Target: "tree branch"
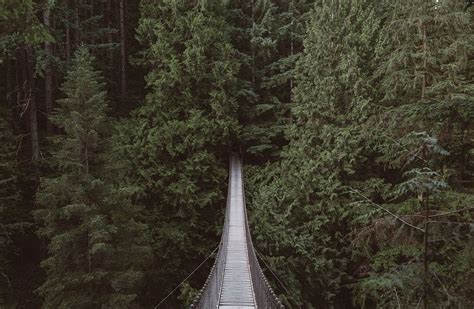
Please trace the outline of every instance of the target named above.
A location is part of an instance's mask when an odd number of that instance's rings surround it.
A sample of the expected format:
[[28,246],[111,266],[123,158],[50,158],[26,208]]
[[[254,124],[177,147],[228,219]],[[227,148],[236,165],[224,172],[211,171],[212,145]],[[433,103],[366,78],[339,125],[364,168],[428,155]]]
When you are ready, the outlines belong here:
[[378,204],[374,202],[364,195],[357,190],[350,188],[352,192],[355,192],[366,200],[373,205],[386,212],[392,216],[397,220],[408,226],[412,228],[420,231],[424,233],[425,233],[425,230],[406,221],[399,216],[395,214],[389,210]]

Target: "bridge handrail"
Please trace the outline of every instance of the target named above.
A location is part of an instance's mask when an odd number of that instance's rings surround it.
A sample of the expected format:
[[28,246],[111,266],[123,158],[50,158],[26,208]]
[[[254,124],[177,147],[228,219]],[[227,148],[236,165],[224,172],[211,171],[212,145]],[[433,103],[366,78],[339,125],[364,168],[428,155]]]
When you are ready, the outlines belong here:
[[[243,171],[241,171],[241,179],[243,194],[244,211],[246,227],[247,247],[249,258],[250,269],[251,273],[255,296],[258,308],[270,308],[282,309],[285,307],[274,292],[265,276],[259,263],[254,248],[249,226],[248,219],[246,203],[245,192],[245,188],[243,176]],[[243,168],[243,163],[240,158],[241,162],[240,167]]]
[[219,301],[223,280],[225,263],[226,259],[227,251],[222,249],[227,247],[228,241],[229,220],[230,216],[231,188],[232,158],[229,163],[229,174],[227,198],[226,205],[224,225],[218,252],[215,261],[208,277],[204,285],[201,289],[191,305],[190,308],[217,308]]
[[240,160],[241,176],[243,194],[244,211],[246,228],[247,248],[254,293],[258,308],[283,309],[284,307],[272,289],[263,272],[260,266],[254,249],[249,227],[246,206],[245,194],[243,178],[242,161],[237,155],[232,155],[229,165],[229,175],[227,199],[224,226],[217,256],[209,275],[204,285],[191,305],[190,309],[199,308],[217,308],[219,304],[219,300],[223,282],[224,270],[227,252],[224,248],[227,248],[230,214],[232,167],[232,163],[235,159]]

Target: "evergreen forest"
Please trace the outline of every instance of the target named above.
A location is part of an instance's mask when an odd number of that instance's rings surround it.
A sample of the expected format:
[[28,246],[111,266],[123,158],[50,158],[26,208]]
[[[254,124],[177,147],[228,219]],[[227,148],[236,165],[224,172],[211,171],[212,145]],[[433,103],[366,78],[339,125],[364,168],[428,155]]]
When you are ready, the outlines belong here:
[[203,286],[214,261],[207,258],[219,244],[225,213],[230,152],[238,149],[243,157],[247,207],[252,239],[266,277],[286,308],[356,309],[389,308],[474,308],[474,2],[470,0],[0,0],[0,309],[39,308],[187,308]]

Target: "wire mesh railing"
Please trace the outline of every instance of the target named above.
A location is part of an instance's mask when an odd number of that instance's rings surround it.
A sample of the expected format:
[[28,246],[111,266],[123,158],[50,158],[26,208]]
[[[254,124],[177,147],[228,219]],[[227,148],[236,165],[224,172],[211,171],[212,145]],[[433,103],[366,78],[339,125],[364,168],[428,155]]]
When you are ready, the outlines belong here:
[[230,206],[231,198],[231,182],[233,170],[233,162],[239,162],[238,166],[240,170],[240,174],[242,183],[244,209],[245,215],[246,242],[248,254],[249,265],[256,304],[258,308],[282,309],[284,307],[272,289],[263,272],[258,262],[257,256],[254,249],[250,233],[247,216],[243,180],[242,164],[241,160],[237,154],[232,154],[229,166],[229,178],[226,209],[224,226],[218,253],[216,259],[209,275],[204,285],[191,305],[190,308],[194,309],[201,308],[205,309],[218,307],[223,283],[228,241],[229,237]]
[[[247,248],[249,257],[249,261],[252,279],[257,307],[262,308],[267,308],[274,309],[272,308],[282,309],[285,307],[274,292],[266,278],[258,262],[257,256],[254,248],[249,228],[246,204],[245,194],[243,194],[243,198],[245,217],[246,228],[247,244]],[[241,172],[242,189],[244,193],[245,192],[243,176],[243,172]],[[240,167],[242,170],[243,165],[241,161]]]
[[226,250],[228,242],[229,230],[229,226],[231,194],[231,177],[232,159],[229,168],[229,177],[226,207],[224,225],[218,252],[215,261],[208,277],[205,283],[194,300],[190,307],[191,309],[198,308],[217,308],[222,287],[224,272],[227,250]]

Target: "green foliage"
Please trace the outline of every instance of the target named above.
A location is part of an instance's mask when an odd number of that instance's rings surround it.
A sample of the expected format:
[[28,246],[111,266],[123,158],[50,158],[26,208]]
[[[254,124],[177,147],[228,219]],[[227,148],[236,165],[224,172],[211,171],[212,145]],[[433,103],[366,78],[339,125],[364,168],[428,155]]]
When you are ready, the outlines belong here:
[[[294,123],[287,127],[288,146],[283,150],[281,163],[255,169],[250,178],[251,214],[255,213],[252,230],[263,243],[256,243],[270,258],[280,276],[288,279],[291,292],[300,304],[336,305],[345,308],[351,304],[368,308],[380,307],[416,306],[423,294],[423,284],[427,283],[429,303],[447,306],[470,305],[473,301],[465,289],[450,290],[449,282],[459,281],[472,286],[472,275],[455,272],[449,261],[455,261],[461,270],[464,259],[471,259],[472,217],[469,212],[453,212],[448,219],[440,214],[462,208],[461,199],[472,196],[471,178],[472,146],[469,141],[472,129],[465,120],[472,119],[472,78],[464,71],[472,65],[471,41],[473,34],[468,25],[472,17],[458,9],[461,5],[452,1],[426,1],[421,4],[411,1],[391,1],[376,3],[372,1],[355,0],[351,1],[327,1],[316,4],[312,12],[304,44],[305,49],[297,64],[292,113]],[[424,212],[427,208],[434,217],[428,221],[428,276],[423,274],[425,225]],[[446,268],[451,270],[456,279],[445,277]],[[326,267],[310,269],[313,262]],[[301,239],[294,238],[294,232],[303,235]],[[317,230],[305,229],[310,226],[318,226]]]
[[24,228],[24,222],[18,222],[21,216],[19,205],[22,198],[16,190],[19,181],[16,169],[16,148],[15,137],[11,125],[11,119],[9,119],[7,110],[2,107],[0,110],[0,143],[1,147],[0,152],[0,215],[2,219],[2,231],[0,237],[0,305],[5,305],[10,303],[14,294],[12,282],[14,274],[13,269],[13,265],[15,257],[18,253],[18,249],[14,245],[14,240],[17,234],[21,232]]
[[[426,290],[428,307],[473,307],[474,265],[473,187],[474,167],[474,40],[472,7],[465,10],[464,0],[324,0],[265,0],[237,1],[127,0],[125,24],[125,53],[136,66],[127,66],[128,96],[120,99],[117,72],[120,22],[118,1],[0,0],[0,113],[0,307],[36,308],[41,305],[32,293],[34,288],[46,308],[119,308],[152,307],[177,285],[217,245],[222,226],[229,149],[242,148],[246,164],[246,186],[251,227],[256,248],[287,286],[287,292],[269,272],[265,273],[288,308],[407,308],[420,306]],[[204,266],[165,303],[169,307],[178,307],[191,301],[209,273]],[[51,62],[53,88],[62,83],[62,94],[55,90],[52,96],[61,98],[51,119],[57,127],[46,132],[44,71]],[[35,98],[42,159],[31,165],[26,140],[32,128],[28,120],[32,99]],[[49,9],[51,26],[44,28],[41,17]],[[52,54],[45,50],[44,42],[51,42]],[[44,239],[46,246],[36,239],[35,232]],[[69,55],[79,48],[74,62]],[[105,72],[105,80],[93,67]],[[37,264],[43,257],[42,272]]]
[[313,1],[290,1],[256,0],[254,1],[236,1],[232,3],[231,20],[234,27],[234,44],[239,52],[241,67],[238,77],[243,89],[238,93],[239,111],[239,119],[243,126],[240,138],[242,145],[252,159],[259,161],[266,161],[277,157],[282,146],[287,143],[284,134],[285,127],[289,120],[289,112],[294,76],[294,66],[299,54],[302,50],[302,43],[305,23],[310,6]]
[[149,91],[144,104],[135,111],[130,122],[124,124],[122,144],[125,155],[131,161],[130,172],[131,181],[138,186],[137,201],[148,208],[148,222],[152,229],[156,265],[149,274],[150,290],[149,303],[157,302],[176,284],[191,271],[190,267],[197,264],[218,242],[217,236],[221,227],[225,196],[228,147],[238,130],[236,111],[237,74],[239,66],[235,49],[231,46],[231,32],[226,20],[226,7],[224,3],[200,1],[193,3],[184,1],[163,1],[157,5],[155,1],[142,1],[141,6],[142,15],[138,29],[138,38],[144,46],[140,62],[151,69],[146,78]]
[[38,270],[38,265],[42,253],[34,233],[36,229],[31,213],[33,202],[30,193],[36,185],[34,173],[22,160],[22,155],[19,149],[22,137],[14,126],[14,118],[10,110],[4,106],[0,106],[0,229],[0,307],[10,308],[22,305],[32,307],[38,306],[38,299],[34,296],[32,291],[41,279],[41,274]]
[[247,171],[246,187],[251,193],[248,203],[250,207],[252,236],[258,251],[265,254],[265,259],[269,261],[270,266],[290,289],[288,293],[268,274],[275,284],[276,290],[282,299],[286,300],[288,307],[301,306],[322,305],[339,297],[338,292],[341,287],[341,278],[346,277],[345,272],[348,260],[342,256],[346,249],[340,245],[344,242],[341,237],[344,230],[342,218],[346,215],[341,212],[341,207],[334,207],[337,203],[327,203],[315,207],[311,202],[300,198],[296,189],[288,186],[286,175],[290,171],[287,166],[279,168],[275,163],[266,167]]
[[139,293],[144,282],[144,270],[150,255],[146,239],[146,228],[138,220],[139,208],[131,203],[127,188],[120,185],[109,172],[105,163],[107,159],[107,139],[110,135],[110,122],[106,115],[107,108],[106,93],[99,72],[93,70],[93,58],[84,46],[76,52],[74,62],[67,76],[62,88],[65,98],[58,101],[59,105],[52,120],[65,133],[54,138],[55,148],[52,152],[51,165],[57,175],[42,178],[38,199],[41,209],[34,212],[38,222],[42,224],[39,233],[48,240],[49,256],[41,263],[46,272],[46,281],[37,291],[44,299],[43,306],[61,308],[91,307],[118,308],[129,308],[137,306]]
[[33,45],[40,44],[47,41],[52,41],[54,40],[35,15],[38,9],[38,4],[32,0],[0,0],[0,65],[10,53],[12,53],[18,45],[29,44]]

